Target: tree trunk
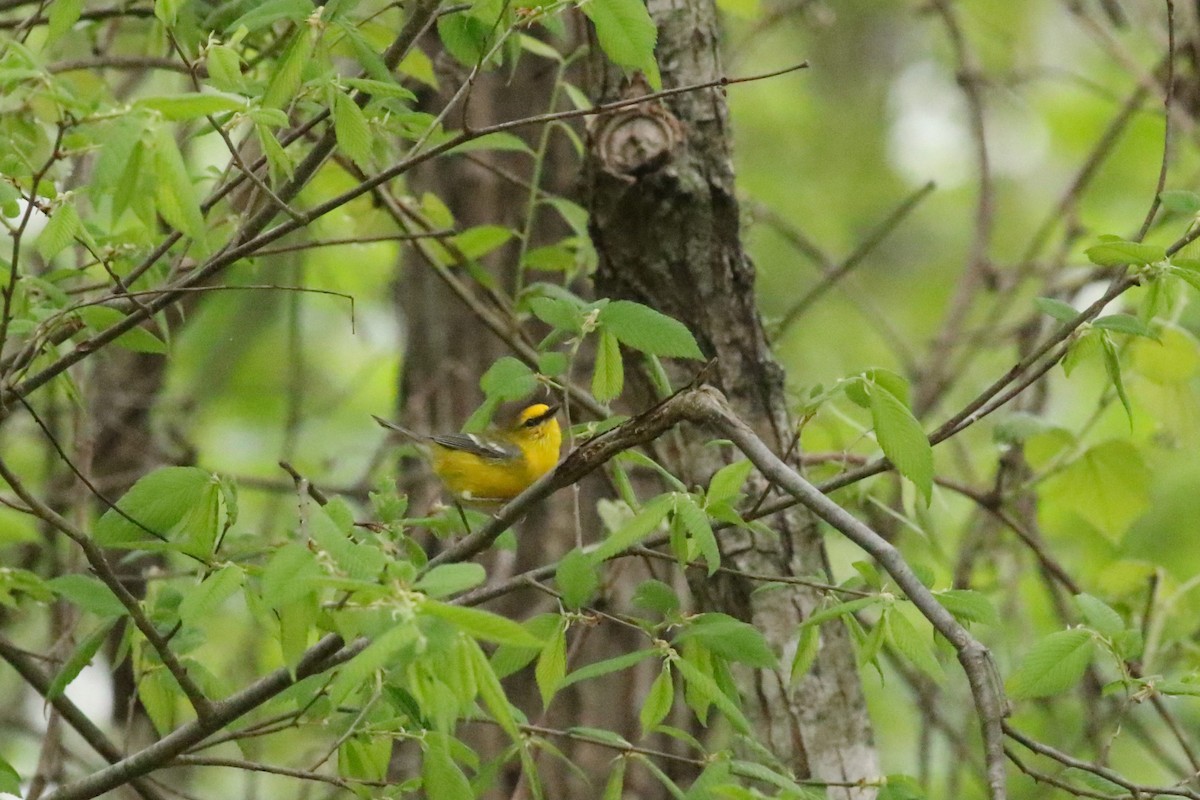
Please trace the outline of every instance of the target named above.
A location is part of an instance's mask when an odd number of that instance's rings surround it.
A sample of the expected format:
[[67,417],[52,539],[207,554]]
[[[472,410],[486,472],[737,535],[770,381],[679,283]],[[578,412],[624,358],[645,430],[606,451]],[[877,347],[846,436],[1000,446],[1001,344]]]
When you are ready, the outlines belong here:
[[[591,128],[588,185],[592,232],[600,260],[597,278],[598,294],[640,301],[689,324],[706,354],[718,359],[711,381],[725,392],[736,412],[781,454],[787,450],[792,437],[782,371],[773,359],[754,301],[755,270],[742,249],[730,151],[730,130],[723,91],[714,89],[676,95],[666,103],[649,103],[599,119]],[[700,603],[756,624],[782,656],[780,671],[758,671],[742,690],[761,740],[802,776],[838,782],[877,778],[879,770],[852,646],[841,622],[823,625],[821,650],[812,670],[795,688],[788,688],[788,667],[796,644],[797,626],[822,599],[816,591],[798,587],[754,593],[751,581],[725,575],[695,588]],[[665,89],[721,77],[715,11],[709,0],[649,0],[649,10],[659,29],[657,54]],[[826,574],[825,550],[812,517],[792,510],[768,520],[779,538],[739,531],[723,534],[724,564],[742,572],[789,576]],[[688,484],[703,483],[720,464],[720,455],[697,438],[689,452],[668,454],[669,464]],[[621,87],[621,75],[596,63],[595,99],[605,101],[645,91],[645,86]],[[829,789],[829,798],[873,798],[874,789]],[[676,385],[690,379],[695,365],[675,370]]]

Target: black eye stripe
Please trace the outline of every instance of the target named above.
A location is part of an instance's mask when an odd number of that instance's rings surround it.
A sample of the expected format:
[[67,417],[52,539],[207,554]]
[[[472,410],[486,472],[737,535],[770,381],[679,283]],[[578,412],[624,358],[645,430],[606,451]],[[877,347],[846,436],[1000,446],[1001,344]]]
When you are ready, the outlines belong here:
[[532,428],[545,422],[556,415],[558,408],[556,407],[552,407],[543,413],[524,422],[523,427]]

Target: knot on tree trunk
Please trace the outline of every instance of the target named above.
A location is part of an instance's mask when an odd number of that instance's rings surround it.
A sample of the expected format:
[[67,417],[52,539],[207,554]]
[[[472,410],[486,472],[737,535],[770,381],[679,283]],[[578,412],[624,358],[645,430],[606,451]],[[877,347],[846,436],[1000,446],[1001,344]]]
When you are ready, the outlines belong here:
[[668,163],[684,139],[684,126],[661,102],[647,102],[602,115],[591,122],[589,128],[594,145],[593,150],[604,170],[615,175],[637,177],[659,170]]

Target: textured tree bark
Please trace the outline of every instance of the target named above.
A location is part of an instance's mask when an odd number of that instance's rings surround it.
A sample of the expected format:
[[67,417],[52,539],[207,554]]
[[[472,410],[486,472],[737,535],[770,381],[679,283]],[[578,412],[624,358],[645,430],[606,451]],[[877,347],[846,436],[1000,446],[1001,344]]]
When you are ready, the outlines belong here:
[[[598,294],[643,302],[687,323],[707,355],[717,358],[713,382],[726,394],[735,412],[780,453],[787,451],[791,436],[782,369],[774,362],[755,304],[753,266],[742,249],[731,156],[727,107],[721,89],[677,95],[666,104],[650,103],[595,123],[591,129],[587,184],[593,238],[599,254]],[[797,587],[754,593],[752,582],[723,576],[693,587],[701,603],[756,624],[783,656],[780,672],[758,671],[742,689],[761,740],[802,776],[840,782],[878,777],[879,768],[852,647],[845,629],[839,622],[824,625],[820,653],[808,677],[789,689],[788,670],[799,624],[821,599],[815,591]],[[649,0],[648,7],[659,29],[657,55],[665,89],[721,77],[715,12],[710,0]],[[769,519],[779,538],[738,531],[724,535],[725,564],[741,571],[785,575],[821,575],[828,571],[823,545],[811,516],[794,510]],[[696,437],[686,451],[662,454],[688,484],[704,483],[722,457]],[[595,99],[606,101],[645,90],[623,86],[622,75],[593,61]],[[844,800],[874,797],[874,788],[831,788],[827,796]],[[695,364],[675,369],[676,384],[688,380]]]

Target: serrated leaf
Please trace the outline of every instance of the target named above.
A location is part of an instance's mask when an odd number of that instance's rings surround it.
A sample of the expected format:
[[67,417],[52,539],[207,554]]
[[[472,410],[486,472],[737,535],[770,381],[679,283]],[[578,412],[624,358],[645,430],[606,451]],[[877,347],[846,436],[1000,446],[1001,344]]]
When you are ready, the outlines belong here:
[[515,234],[512,229],[498,225],[480,225],[471,228],[457,235],[451,240],[468,259],[478,259],[492,252],[512,239]]
[[616,300],[608,303],[600,310],[597,321],[609,331],[624,345],[643,352],[660,356],[703,360],[703,356],[692,334],[684,324],[649,307],[632,301]]
[[735,702],[726,695],[712,678],[702,672],[685,658],[676,658],[671,663],[678,669],[686,684],[719,709],[738,733],[749,734],[750,730],[749,723]]
[[1162,261],[1167,257],[1163,247],[1135,242],[1120,240],[1105,242],[1087,249],[1085,253],[1092,262],[1100,266],[1146,265]]
[[537,377],[528,366],[513,357],[505,356],[494,362],[480,379],[480,385],[486,396],[504,401],[521,399],[532,393],[538,386]]
[[20,797],[22,791],[20,777],[16,771],[4,758],[0,757],[0,793],[5,793]]
[[601,49],[610,60],[619,66],[641,70],[654,90],[661,90],[661,80],[653,51],[657,40],[657,29],[647,10],[643,0],[591,0],[580,7],[593,23]]
[[722,613],[710,612],[693,617],[677,637],[677,641],[695,640],[712,652],[723,658],[756,667],[773,668],[777,665],[777,659],[761,632],[753,626]]
[[[155,354],[163,354],[167,352],[166,344],[149,330],[137,325],[115,339],[112,343],[131,351]],[[93,331],[100,332],[124,320],[126,316],[116,309],[104,306],[86,306],[76,312],[85,325]]]
[[436,731],[428,731],[424,741],[424,755],[422,767],[423,789],[428,800],[462,800],[476,796],[468,779],[461,769],[454,761],[450,754],[447,734]]
[[120,617],[126,614],[127,610],[114,593],[98,579],[80,574],[67,574],[46,581],[46,586],[56,594],[82,609],[103,617]]
[[244,110],[247,106],[244,98],[222,94],[193,92],[166,96],[155,96],[140,98],[134,102],[134,106],[155,111],[171,122],[194,119],[220,113]]
[[428,596],[437,599],[457,593],[481,584],[486,578],[486,571],[481,565],[474,563],[457,563],[436,565],[426,573],[414,584],[413,588],[424,593]]
[[627,669],[648,658],[660,654],[656,649],[646,649],[622,654],[612,658],[586,665],[570,673],[566,678],[562,686],[565,687],[581,681],[590,680],[610,673]]
[[902,656],[927,675],[937,681],[942,681],[945,677],[944,671],[934,655],[930,641],[918,629],[900,609],[896,608],[886,616],[887,634],[889,641]]
[[1089,626],[1105,637],[1111,639],[1117,636],[1125,630],[1126,626],[1120,614],[1101,600],[1087,593],[1081,593],[1074,596],[1073,600]]
[[206,63],[209,79],[213,85],[224,91],[239,92],[245,90],[245,80],[241,72],[241,59],[236,50],[225,45],[214,44],[207,47]]
[[534,297],[529,300],[529,308],[538,319],[556,329],[571,333],[579,333],[582,329],[583,314],[580,304],[564,298],[550,297]]
[[1027,653],[1018,667],[1009,677],[1006,683],[1008,694],[1015,699],[1024,699],[1050,696],[1062,693],[1073,686],[1080,680],[1091,660],[1094,647],[1093,635],[1089,630],[1076,628],[1053,633],[1037,642]]
[[892,392],[874,386],[870,392],[870,407],[873,425],[879,443],[884,453],[901,475],[912,481],[928,504],[931,499],[933,480],[933,461],[932,448],[920,424],[909,409]]
[[125,516],[112,509],[105,512],[93,529],[93,536],[97,543],[106,546],[142,546],[157,539],[187,544],[215,540],[218,530],[217,508],[219,501],[219,487],[212,473],[193,467],[165,467],[141,477],[115,505],[124,512]]
[[1103,352],[1105,369],[1115,389],[1129,420],[1132,428],[1133,418],[1131,402],[1126,392],[1121,371],[1120,358],[1115,344],[1107,333],[1102,333]]
[[1195,192],[1182,190],[1170,190],[1159,193],[1159,199],[1164,209],[1176,213],[1187,215],[1194,215],[1200,212],[1200,195]]
[[508,644],[523,647],[541,647],[543,643],[518,623],[505,617],[479,609],[449,605],[432,600],[427,600],[420,605],[422,613],[437,617],[450,623],[474,638],[499,644]]
[[650,579],[639,584],[634,593],[631,601],[635,607],[658,612],[664,615],[668,615],[678,610],[680,606],[680,601],[674,589],[661,581]]
[[84,5],[83,0],[55,0],[49,7],[46,37],[47,43],[52,43],[72,28],[80,18]]
[[103,622],[93,630],[91,634],[80,643],[60,669],[51,682],[45,696],[49,702],[62,695],[67,687],[91,661],[113,627],[116,623],[117,619],[111,619]]
[[1121,440],[1110,440],[1090,448],[1056,475],[1049,477],[1040,492],[1046,499],[1063,503],[1114,542],[1118,541],[1125,530],[1149,505],[1151,473],[1138,449],[1128,442]]
[[1061,300],[1047,297],[1036,297],[1034,301],[1035,306],[1044,313],[1062,322],[1068,322],[1079,316],[1079,311],[1069,304]]
[[318,581],[324,574],[317,563],[316,555],[300,542],[290,542],[275,550],[262,573],[261,592],[263,600],[269,607],[277,609],[297,600],[315,590]]
[[675,503],[671,494],[658,496],[646,503],[642,510],[615,531],[596,548],[588,554],[594,563],[599,563],[623,552],[655,531],[665,518]]
[[44,260],[49,261],[61,251],[72,244],[76,236],[82,232],[82,224],[78,212],[73,203],[68,201],[57,206],[51,215],[49,220],[37,238],[36,245],[38,252]]
[[372,140],[370,126],[363,111],[354,100],[342,92],[337,92],[334,104],[334,128],[338,147],[360,167],[367,167],[370,161]]
[[679,494],[675,512],[681,519],[686,530],[700,555],[706,562],[709,576],[715,574],[721,564],[721,552],[707,514],[690,494]]
[[193,239],[202,238],[204,230],[204,220],[196,192],[182,155],[173,138],[166,127],[157,127],[154,132],[152,142],[154,159],[155,189],[155,200],[158,212],[173,227]]
[[236,565],[227,565],[206,577],[200,585],[192,588],[185,594],[179,606],[179,616],[181,621],[189,625],[197,624],[210,616],[243,585],[244,574],[241,568]]
[[561,595],[564,606],[570,610],[577,610],[594,596],[600,584],[599,576],[594,564],[585,553],[578,549],[573,549],[562,558],[556,570],[556,584]]
[[819,651],[820,645],[819,628],[814,625],[800,628],[795,651],[790,668],[790,680],[793,684],[806,675],[815,661]]
[[673,704],[675,695],[674,686],[669,662],[664,662],[660,672],[653,682],[642,705],[639,715],[639,721],[644,736],[649,734],[663,720]]
[[818,626],[831,619],[856,613],[884,601],[879,597],[873,596],[858,598],[854,600],[841,602],[812,614],[800,624],[801,629],[812,626]]
[[613,765],[601,796],[601,800],[619,800],[623,797],[624,781],[627,759],[623,758],[618,758]]
[[[416,95],[409,89],[395,82],[386,80],[365,78],[343,78],[342,82],[346,85],[361,91],[374,97],[384,97],[398,99],[406,101],[416,101]],[[346,25],[345,30],[354,30]],[[383,74],[387,74],[385,69]]]
[[448,151],[450,153],[460,153],[484,151],[519,152],[532,155],[533,151],[521,138],[511,133],[500,131],[470,139]]
[[312,53],[313,41],[307,28],[298,29],[283,58],[279,61],[261,100],[263,106],[269,108],[285,108],[293,102],[300,87],[304,68]]
[[999,616],[995,608],[985,595],[977,591],[957,589],[939,590],[933,593],[938,602],[960,621],[971,622],[976,622],[988,625],[999,625]]
[[535,670],[535,678],[544,708],[548,708],[553,697],[562,685],[566,672],[566,623],[563,619],[540,652]]
[[741,494],[741,489],[753,468],[753,464],[747,458],[724,466],[713,475],[706,493],[706,499],[709,504],[734,501]]
[[1115,314],[1098,318],[1091,323],[1093,327],[1105,330],[1153,339],[1158,338],[1155,332],[1144,322],[1136,317],[1125,314]]
[[623,389],[624,374],[623,363],[617,338],[609,330],[602,330],[599,335],[594,363],[591,390],[596,400],[602,403],[606,403],[618,397]]

